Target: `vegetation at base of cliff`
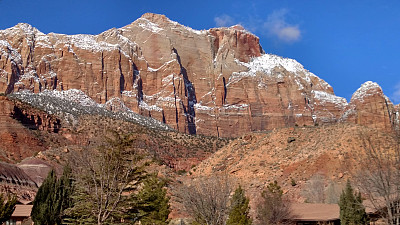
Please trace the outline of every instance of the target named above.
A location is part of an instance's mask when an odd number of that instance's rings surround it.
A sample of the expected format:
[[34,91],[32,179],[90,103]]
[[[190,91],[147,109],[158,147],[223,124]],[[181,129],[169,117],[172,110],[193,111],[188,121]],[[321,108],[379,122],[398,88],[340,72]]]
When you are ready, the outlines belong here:
[[212,176],[214,177],[200,178],[194,181],[189,185],[182,186],[176,193],[183,205],[185,209],[194,220],[194,224],[222,225],[226,222],[230,208],[229,204],[230,194],[232,190],[232,182],[228,177],[220,176],[222,177]]
[[157,120],[140,115],[131,111],[126,111],[114,112],[107,109],[98,104],[84,104],[74,101],[69,101],[68,99],[55,96],[50,92],[44,92],[37,94],[26,91],[9,94],[10,99],[18,100],[22,102],[44,111],[50,114],[56,114],[71,125],[75,124],[79,117],[86,115],[99,115],[111,118],[123,120],[139,124],[154,129],[165,131],[172,131],[173,129]]
[[60,224],[65,216],[64,214],[64,210],[72,206],[73,204],[71,196],[73,192],[72,177],[72,172],[70,166],[65,166],[63,173],[60,179],[57,179],[57,176],[54,170],[51,170],[41,186],[40,187],[33,202],[33,207],[31,213],[32,220],[37,224]]
[[106,143],[95,150],[85,150],[80,152],[76,152],[71,158],[71,162],[73,162],[74,178],[73,206],[65,210],[66,216],[63,223],[70,224],[117,224],[121,221],[141,222],[143,224],[165,224],[168,222],[169,206],[169,198],[164,190],[165,182],[160,180],[153,174],[148,174],[146,170],[150,164],[142,154],[137,151],[133,144],[136,137],[130,134],[124,134],[115,132],[111,135],[105,136]]
[[133,211],[134,216],[140,220],[141,224],[146,225],[166,225],[169,223],[168,216],[170,212],[170,208],[169,203],[170,197],[167,196],[167,191],[165,187],[167,182],[158,178],[156,174],[152,174],[143,181],[143,187],[140,192],[136,195],[131,195],[131,201],[136,203],[137,207]]
[[15,206],[17,202],[17,200],[16,196],[8,196],[6,197],[2,194],[0,194],[0,224],[2,224],[8,220],[9,220],[15,209]]
[[250,225],[252,224],[252,220],[249,215],[249,209],[250,211],[249,202],[249,198],[246,197],[244,189],[242,189],[240,185],[235,191],[235,192],[231,199],[230,207],[231,207],[230,211],[226,225]]
[[340,197],[339,203],[340,209],[340,221],[342,225],[350,225],[357,224],[361,225],[363,224],[367,224],[367,215],[365,211],[365,208],[362,203],[363,201],[361,197],[361,193],[354,193],[354,191],[349,180],[348,180],[345,188],[342,193]]
[[288,221],[292,219],[293,215],[292,214],[290,201],[289,201],[283,196],[283,192],[280,186],[276,180],[267,186],[267,190],[264,190],[261,194],[261,198],[257,205],[257,214],[259,219],[262,224],[270,225],[276,224],[280,224],[284,221]]

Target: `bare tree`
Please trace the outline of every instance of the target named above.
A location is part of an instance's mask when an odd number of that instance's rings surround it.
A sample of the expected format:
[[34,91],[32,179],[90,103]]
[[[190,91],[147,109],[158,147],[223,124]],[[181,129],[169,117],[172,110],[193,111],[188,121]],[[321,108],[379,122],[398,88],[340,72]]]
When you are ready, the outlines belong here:
[[144,172],[145,165],[140,163],[142,158],[139,154],[136,154],[132,148],[132,140],[129,135],[115,134],[113,137],[108,139],[107,144],[97,149],[97,152],[87,150],[77,153],[71,162],[75,162],[74,168],[77,190],[74,194],[75,204],[73,208],[69,210],[69,214],[74,223],[81,223],[104,224],[110,221],[120,221],[125,215],[129,214],[128,195],[127,193],[136,191],[139,185],[144,178],[146,173]]
[[192,181],[190,185],[185,186],[180,189],[178,195],[182,202],[186,210],[198,224],[217,225],[224,225],[229,211],[229,199],[232,189],[231,181],[226,176],[213,176],[211,177],[205,177]]
[[327,187],[325,191],[325,203],[330,204],[337,204],[339,201],[340,195],[342,191],[343,187],[337,183],[331,180]]
[[322,174],[317,174],[313,176],[306,183],[305,187],[303,191],[303,195],[306,199],[307,202],[312,203],[323,203],[325,199],[325,178]]
[[289,223],[293,217],[291,206],[291,202],[284,196],[280,186],[276,182],[268,184],[267,190],[263,191],[261,195],[261,198],[257,205],[257,217],[261,225],[266,225],[285,224],[285,221]]
[[395,136],[374,134],[370,136],[369,134],[363,133],[360,135],[363,149],[363,153],[357,155],[359,156],[358,163],[360,164],[360,168],[354,176],[355,181],[358,183],[358,188],[364,193],[365,193],[371,205],[377,212],[381,212],[382,218],[386,220],[387,224],[396,225],[400,224],[400,207],[399,203],[400,199],[400,140],[398,135]]

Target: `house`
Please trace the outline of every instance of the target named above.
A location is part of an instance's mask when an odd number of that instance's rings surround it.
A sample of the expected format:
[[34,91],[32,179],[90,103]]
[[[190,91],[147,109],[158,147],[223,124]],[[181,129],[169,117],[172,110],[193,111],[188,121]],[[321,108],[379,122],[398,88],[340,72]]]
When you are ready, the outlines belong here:
[[20,225],[31,224],[30,216],[33,205],[27,205],[17,204],[15,209],[10,219],[3,224],[8,225]]
[[291,219],[296,225],[310,225],[319,224],[340,225],[340,209],[338,204],[325,204],[303,203],[296,203],[292,204],[291,208],[293,216]]

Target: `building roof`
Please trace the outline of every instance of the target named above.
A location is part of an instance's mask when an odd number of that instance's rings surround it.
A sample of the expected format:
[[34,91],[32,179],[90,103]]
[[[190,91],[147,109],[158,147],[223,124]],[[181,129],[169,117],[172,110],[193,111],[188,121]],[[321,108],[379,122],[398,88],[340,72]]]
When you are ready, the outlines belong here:
[[296,203],[291,205],[291,207],[293,215],[294,215],[293,220],[298,221],[330,221],[337,220],[339,219],[340,211],[338,204],[323,204],[301,203]]
[[17,204],[15,209],[12,215],[12,217],[30,217],[31,212],[33,205],[23,205]]

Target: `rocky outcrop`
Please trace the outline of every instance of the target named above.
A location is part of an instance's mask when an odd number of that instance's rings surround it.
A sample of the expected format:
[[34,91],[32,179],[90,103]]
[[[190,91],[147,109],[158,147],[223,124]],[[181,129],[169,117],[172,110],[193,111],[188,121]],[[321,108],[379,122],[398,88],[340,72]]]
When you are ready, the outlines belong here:
[[36,158],[27,158],[17,165],[23,172],[27,175],[39,186],[40,186],[52,168],[52,166],[47,162],[43,160]]
[[[1,142],[0,149],[0,158],[4,161],[19,161],[27,157],[31,156],[37,152],[45,150],[46,148],[45,144],[32,132],[32,129],[48,129],[47,122],[53,121],[44,113],[40,114],[38,110],[34,113],[27,108],[21,107],[22,104],[8,100],[5,96],[0,96],[0,138]],[[40,120],[40,123],[36,123]]]
[[34,197],[37,190],[38,186],[23,170],[14,165],[2,162],[0,162],[0,193],[9,194],[11,193],[17,196],[18,200],[23,203],[28,203],[34,200]]
[[387,96],[385,96],[381,88],[378,84],[374,82],[369,81],[363,84],[362,84],[360,88],[353,94],[350,102],[340,120],[343,121],[363,125],[368,127],[382,129],[382,130],[391,131],[399,128],[399,112],[398,107],[394,106]]
[[345,99],[335,96],[331,86],[307,70],[300,64],[294,60],[264,53],[259,43],[259,38],[238,26],[227,28],[216,28],[200,31],[189,28],[172,21],[162,15],[147,13],[132,23],[122,28],[114,28],[97,35],[84,35],[44,34],[27,24],[20,24],[0,32],[0,91],[7,93],[28,89],[36,93],[46,89],[62,91],[72,89],[79,89],[97,102],[103,104],[112,99],[115,104],[107,105],[113,109],[121,110],[125,107],[133,111],[159,120],[181,132],[223,136],[238,136],[246,132],[298,125],[310,125],[337,122],[347,104]]

